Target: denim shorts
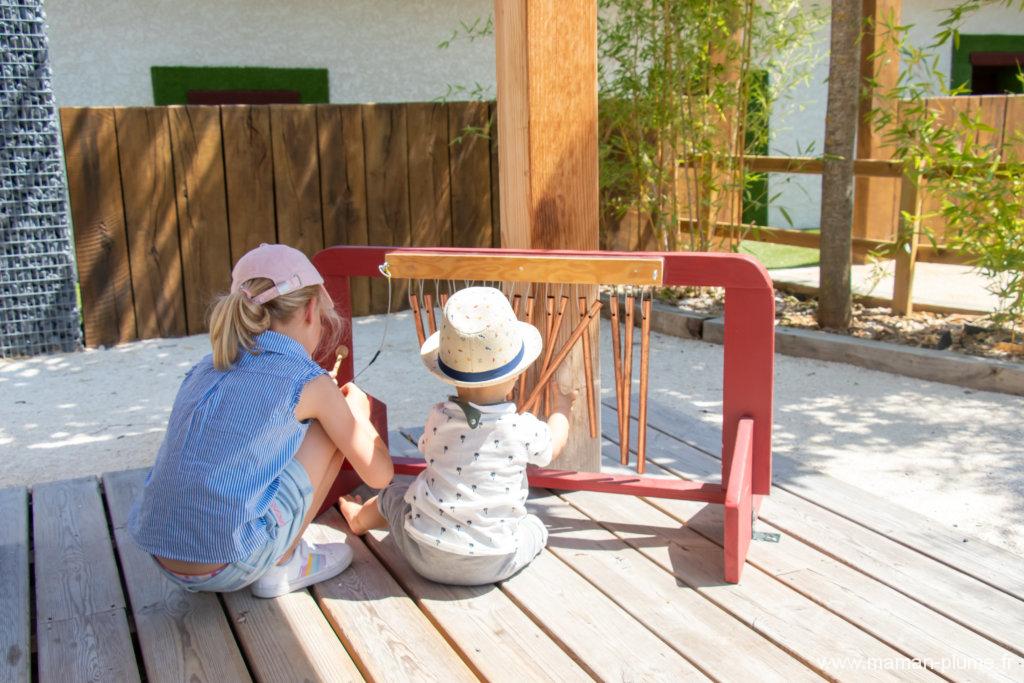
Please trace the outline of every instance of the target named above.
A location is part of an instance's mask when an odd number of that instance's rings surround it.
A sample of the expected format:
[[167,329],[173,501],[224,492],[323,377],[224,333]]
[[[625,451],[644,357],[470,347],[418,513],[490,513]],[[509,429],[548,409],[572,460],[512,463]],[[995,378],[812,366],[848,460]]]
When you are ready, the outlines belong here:
[[293,459],[281,474],[279,488],[264,517],[269,538],[266,544],[246,559],[234,562],[210,574],[191,576],[171,572],[156,562],[161,571],[177,585],[191,592],[232,592],[248,586],[273,567],[301,533],[303,523],[312,503],[313,488],[303,466]]

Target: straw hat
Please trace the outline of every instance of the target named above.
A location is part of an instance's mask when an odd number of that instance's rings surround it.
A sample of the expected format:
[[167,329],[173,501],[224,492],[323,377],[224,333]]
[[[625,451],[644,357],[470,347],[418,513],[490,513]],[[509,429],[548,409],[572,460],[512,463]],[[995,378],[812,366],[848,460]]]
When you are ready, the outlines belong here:
[[539,330],[531,324],[517,320],[508,300],[500,290],[488,287],[470,287],[451,294],[442,312],[440,328],[425,341],[421,349],[421,358],[428,370],[447,384],[465,387],[484,387],[502,383],[526,370],[541,353],[542,342]]

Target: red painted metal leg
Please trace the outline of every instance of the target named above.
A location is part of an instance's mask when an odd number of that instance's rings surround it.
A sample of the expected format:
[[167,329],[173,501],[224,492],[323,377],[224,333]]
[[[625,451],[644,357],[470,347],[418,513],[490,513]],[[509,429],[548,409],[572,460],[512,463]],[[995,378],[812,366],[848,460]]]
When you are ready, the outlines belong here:
[[753,497],[752,492],[753,448],[754,421],[748,417],[739,420],[731,463],[730,474],[725,494],[724,511],[724,578],[727,583],[738,583],[743,569],[752,534]]
[[732,454],[735,450],[733,441],[739,420],[745,417],[754,418],[752,490],[755,494],[766,495],[770,493],[771,473],[772,394],[774,351],[774,300],[772,290],[737,289],[726,292],[726,306],[724,344],[722,484],[727,486]]

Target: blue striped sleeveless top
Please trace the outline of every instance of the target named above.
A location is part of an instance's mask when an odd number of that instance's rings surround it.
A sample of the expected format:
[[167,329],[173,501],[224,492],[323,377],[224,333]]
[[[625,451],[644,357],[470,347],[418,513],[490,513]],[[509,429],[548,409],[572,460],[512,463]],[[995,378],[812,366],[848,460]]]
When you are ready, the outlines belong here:
[[239,360],[227,371],[216,370],[209,354],[188,372],[176,397],[165,436],[143,490],[130,515],[128,531],[144,550],[165,558],[198,563],[229,563],[248,558],[269,540],[264,517],[279,487],[280,475],[293,458],[305,435],[309,424],[297,421],[293,412],[305,384],[324,372],[297,341],[270,330],[257,336],[255,353],[242,352]]

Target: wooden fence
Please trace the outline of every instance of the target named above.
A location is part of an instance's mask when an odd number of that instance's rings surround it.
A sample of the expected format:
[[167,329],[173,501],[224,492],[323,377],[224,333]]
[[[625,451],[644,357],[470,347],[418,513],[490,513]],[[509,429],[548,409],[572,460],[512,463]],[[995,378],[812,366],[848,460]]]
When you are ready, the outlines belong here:
[[[64,108],[61,114],[87,346],[99,346],[140,339],[205,332],[210,302],[229,287],[231,266],[243,253],[263,242],[285,242],[311,255],[328,244],[373,244],[436,246],[499,246],[496,146],[488,139],[465,131],[485,127],[494,116],[493,104],[471,102],[356,105],[182,106],[126,108]],[[353,304],[356,315],[386,310],[387,294],[382,282],[353,282]],[[398,307],[406,296],[397,286],[392,299]]]
[[[486,138],[466,131],[494,124],[494,102],[356,105],[180,106],[131,108],[67,108],[61,110],[87,345],[204,332],[210,301],[229,286],[231,263],[260,242],[286,242],[311,254],[331,244],[380,244],[430,246],[499,246],[496,134]],[[899,163],[883,160],[857,160],[855,174],[895,184],[888,239],[853,239],[854,254],[882,253],[898,260],[893,309],[911,311],[914,262],[965,263],[969,257],[919,241],[915,226],[899,226],[899,209],[920,205],[925,214],[935,209],[935,199],[903,180]],[[941,98],[933,101],[947,119],[977,112],[992,130],[980,133],[976,142],[995,144],[1006,154],[1023,155],[1019,133],[1024,127],[1024,96]],[[821,159],[747,157],[747,169],[756,172],[821,174]],[[745,239],[818,248],[818,235],[802,231],[741,225]],[[388,304],[383,282],[353,282],[354,313],[384,312]],[[636,240],[607,225],[602,235],[602,248],[640,248]],[[403,283],[395,283],[394,308],[404,305]],[[717,225],[718,234],[735,234],[735,226]],[[934,217],[928,228],[942,233]]]
[[[952,264],[970,264],[973,256],[944,247],[942,243],[949,228],[940,214],[941,199],[929,189],[929,183],[941,181],[942,169],[935,169],[937,176],[917,185],[904,176],[902,163],[883,159],[859,159],[854,162],[854,176],[875,183],[870,200],[855,195],[855,213],[865,212],[883,225],[872,225],[870,232],[879,236],[875,238],[853,237],[852,244],[854,258],[863,261],[870,254],[895,260],[894,294],[890,303],[894,312],[905,314],[913,311],[912,293],[915,262],[919,261]],[[976,117],[987,127],[974,132],[973,144],[994,146],[1004,160],[1024,160],[1024,95],[998,95],[936,98],[928,99],[928,106],[935,110],[944,124],[952,124],[961,116]],[[720,238],[716,248],[729,249],[731,239],[739,235],[748,240],[818,249],[821,236],[809,231],[733,223],[722,221],[709,228],[710,236]],[[746,156],[745,169],[752,173],[822,174],[821,158]],[[658,249],[651,234],[641,234],[636,217],[629,215],[604,238],[618,248]],[[900,212],[907,212],[921,217],[914,225],[903,225]],[[731,215],[741,215],[743,198],[736,192]],[[692,213],[682,224],[694,225],[698,221]],[[929,234],[937,243],[921,239],[923,233]],[[866,200],[874,203],[869,207],[861,206]]]

